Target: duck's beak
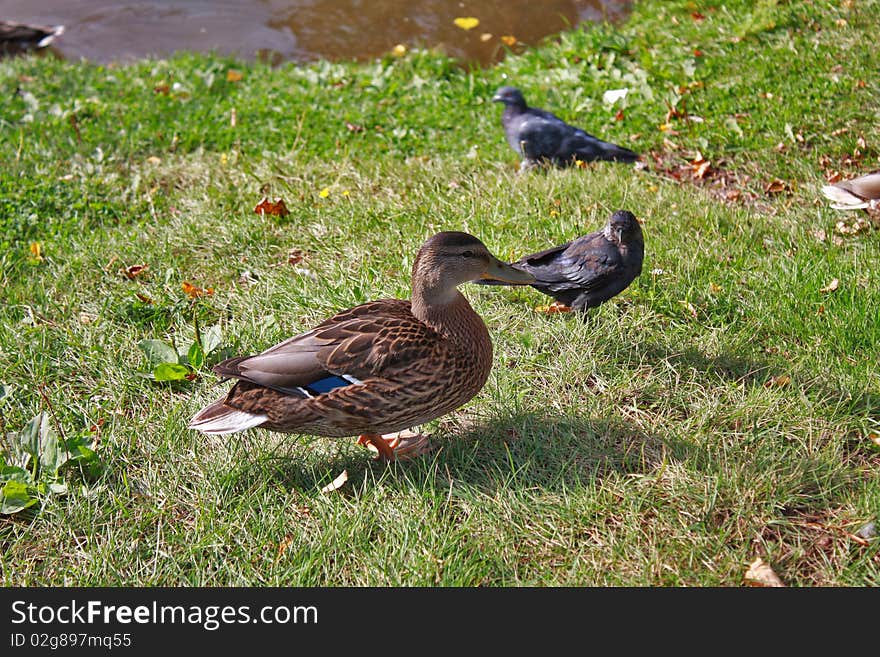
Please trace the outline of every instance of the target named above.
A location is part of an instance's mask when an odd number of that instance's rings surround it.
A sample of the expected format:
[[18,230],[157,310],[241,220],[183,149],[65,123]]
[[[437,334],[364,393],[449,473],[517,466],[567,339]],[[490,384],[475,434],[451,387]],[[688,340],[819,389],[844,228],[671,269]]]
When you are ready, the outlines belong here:
[[497,281],[508,284],[521,285],[527,285],[535,282],[535,278],[532,275],[513,266],[502,262],[498,259],[492,258],[487,269],[479,278],[476,282],[489,281]]

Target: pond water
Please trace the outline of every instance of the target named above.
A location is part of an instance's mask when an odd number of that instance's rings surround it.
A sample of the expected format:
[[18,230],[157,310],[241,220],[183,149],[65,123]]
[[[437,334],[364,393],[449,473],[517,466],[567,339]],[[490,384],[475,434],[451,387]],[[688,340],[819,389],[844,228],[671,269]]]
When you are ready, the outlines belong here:
[[[56,53],[69,59],[85,58],[99,62],[124,61],[149,55],[165,56],[178,50],[211,51],[252,59],[260,56],[274,62],[325,59],[368,59],[384,54],[399,44],[438,47],[459,60],[489,64],[503,57],[506,41],[534,46],[544,37],[585,21],[620,21],[631,3],[627,0],[347,0],[145,0],[129,2],[106,0],[2,0],[1,20],[65,26],[65,33],[51,46]],[[455,18],[474,17],[480,22],[467,30],[455,24]]]

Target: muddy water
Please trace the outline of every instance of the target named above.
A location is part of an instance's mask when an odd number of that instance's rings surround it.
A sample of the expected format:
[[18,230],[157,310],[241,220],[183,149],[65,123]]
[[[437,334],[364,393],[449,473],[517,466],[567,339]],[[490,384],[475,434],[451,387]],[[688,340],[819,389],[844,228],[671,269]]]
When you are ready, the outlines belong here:
[[[100,62],[123,61],[149,55],[164,56],[179,50],[212,51],[249,58],[266,57],[273,61],[328,59],[369,59],[387,52],[398,44],[434,46],[461,60],[487,64],[500,58],[505,50],[501,38],[513,36],[522,44],[534,45],[544,37],[584,21],[621,20],[630,4],[629,0],[337,0],[151,0],[129,1],[95,0],[1,0],[0,20],[42,24],[65,24],[66,31],[52,46],[57,53],[69,59],[85,58]],[[476,17],[480,23],[467,31],[455,25],[455,17]]]

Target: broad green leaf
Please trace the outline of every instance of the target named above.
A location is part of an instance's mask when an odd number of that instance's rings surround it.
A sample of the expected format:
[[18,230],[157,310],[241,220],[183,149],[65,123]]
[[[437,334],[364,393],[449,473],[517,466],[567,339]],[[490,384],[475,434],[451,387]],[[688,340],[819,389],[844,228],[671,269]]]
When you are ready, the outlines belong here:
[[0,513],[5,514],[12,514],[36,504],[38,500],[32,495],[28,486],[21,481],[7,481],[0,490]]
[[33,485],[33,479],[30,472],[24,468],[13,466],[5,465],[0,468],[0,483],[4,483],[10,481],[17,481],[27,485]]
[[201,332],[201,338],[202,348],[205,355],[209,354],[215,350],[221,343],[222,339],[222,333],[219,325],[214,325]]
[[162,362],[155,368],[153,373],[156,381],[175,381],[185,379],[190,370],[186,366],[171,362]]
[[40,454],[39,459],[42,473],[56,476],[59,468],[68,460],[69,456],[68,452],[62,440],[59,439],[46,418],[41,428],[40,435]]
[[195,341],[188,350],[187,359],[190,365],[195,369],[199,369],[204,364],[205,358],[205,352],[200,344]]
[[13,434],[18,446],[35,460],[40,460],[40,453],[41,449],[42,435],[50,431],[49,420],[45,413],[41,412],[29,421],[27,425],[17,434]]
[[160,340],[150,339],[145,339],[138,342],[138,347],[144,352],[151,364],[168,363],[176,363],[178,360],[178,356],[173,347]]

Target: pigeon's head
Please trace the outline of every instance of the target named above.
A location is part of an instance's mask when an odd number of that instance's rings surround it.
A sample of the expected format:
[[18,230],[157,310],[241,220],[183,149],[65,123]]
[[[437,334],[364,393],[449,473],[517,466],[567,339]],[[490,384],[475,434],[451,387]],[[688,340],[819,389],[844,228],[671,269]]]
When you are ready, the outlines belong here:
[[508,106],[524,109],[527,107],[526,102],[520,90],[514,87],[508,86],[503,86],[497,90],[496,94],[492,98],[492,102],[501,102]]
[[626,243],[635,239],[640,239],[642,233],[640,225],[634,214],[626,210],[618,210],[613,213],[606,226],[604,232],[607,239],[619,244]]

